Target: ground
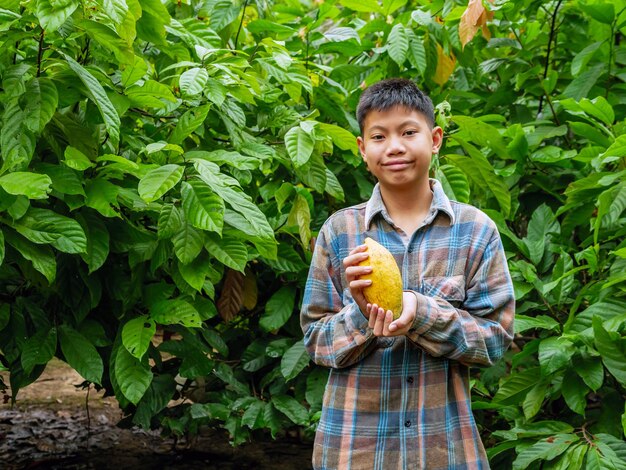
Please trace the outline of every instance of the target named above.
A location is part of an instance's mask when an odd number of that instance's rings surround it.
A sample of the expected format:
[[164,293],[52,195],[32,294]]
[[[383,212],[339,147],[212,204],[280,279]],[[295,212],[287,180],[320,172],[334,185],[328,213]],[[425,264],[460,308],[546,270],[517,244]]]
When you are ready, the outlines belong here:
[[[114,398],[103,396],[91,389],[89,395],[89,414],[86,405],[87,391],[76,387],[84,380],[61,360],[53,359],[37,382],[19,391],[16,405],[0,404],[0,467],[4,470],[31,469],[156,469],[205,469],[238,470],[243,469],[310,470],[311,444],[286,440],[248,444],[235,448],[230,445],[225,434],[212,430],[204,431],[193,444],[184,445],[161,437],[158,431],[147,431],[139,429],[121,429],[116,426],[122,415]],[[7,374],[2,376],[8,384]]]

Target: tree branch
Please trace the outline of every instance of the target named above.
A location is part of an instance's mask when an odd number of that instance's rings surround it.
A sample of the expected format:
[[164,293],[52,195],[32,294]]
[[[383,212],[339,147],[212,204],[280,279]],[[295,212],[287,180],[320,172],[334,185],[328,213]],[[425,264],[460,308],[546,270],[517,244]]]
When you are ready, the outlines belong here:
[[[551,26],[549,38],[547,46],[547,51],[544,69],[543,79],[547,78],[549,67],[550,61],[550,57],[552,50],[552,41],[556,42],[556,20],[558,11],[561,5],[563,0],[559,0],[552,16]],[[539,103],[538,114],[540,114],[542,110],[543,104],[543,94]]]
[[248,3],[248,0],[245,0],[243,8],[241,20],[239,24],[238,31],[237,31],[234,43],[234,49],[236,52],[237,48],[238,38],[242,28],[243,23],[245,16],[245,11],[247,7]]

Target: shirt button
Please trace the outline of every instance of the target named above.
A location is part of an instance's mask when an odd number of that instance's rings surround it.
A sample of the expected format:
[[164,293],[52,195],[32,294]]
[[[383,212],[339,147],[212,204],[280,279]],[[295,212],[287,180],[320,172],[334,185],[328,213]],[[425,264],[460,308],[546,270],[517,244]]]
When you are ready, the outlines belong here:
[[413,383],[414,379],[411,375],[410,377],[407,378],[407,382],[409,383]]
[[408,253],[412,253],[413,251],[413,247],[411,247],[408,249]]
[[411,426],[411,422],[412,421],[408,420],[404,422],[405,426],[406,428],[407,426],[407,428]]

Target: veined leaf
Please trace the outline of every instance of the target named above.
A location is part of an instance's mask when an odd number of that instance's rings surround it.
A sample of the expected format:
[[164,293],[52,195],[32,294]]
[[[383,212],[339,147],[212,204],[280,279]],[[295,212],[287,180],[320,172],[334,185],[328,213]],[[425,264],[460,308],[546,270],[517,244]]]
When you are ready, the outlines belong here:
[[140,181],[138,187],[138,191],[141,198],[148,203],[158,199],[174,187],[180,180],[184,172],[184,167],[174,164],[167,164],[149,171]]
[[409,48],[409,41],[407,33],[403,24],[397,23],[392,28],[387,39],[387,50],[389,55],[399,66],[403,65],[406,59]]
[[80,79],[88,90],[88,96],[97,106],[102,116],[108,133],[112,142],[116,144],[119,140],[120,117],[101,84],[90,72],[72,58],[65,54],[63,55],[70,67]]
[[34,244],[14,232],[8,230],[4,232],[7,243],[17,250],[24,258],[32,262],[34,268],[46,277],[49,283],[54,282],[56,275],[56,259],[53,252],[50,247]]
[[120,187],[103,178],[95,178],[86,182],[85,190],[86,196],[85,202],[87,206],[96,210],[105,217],[120,217],[119,213],[114,209],[119,209],[119,204],[117,198],[120,191]]
[[547,376],[568,364],[572,356],[576,350],[572,342],[562,337],[556,337],[552,336],[542,340],[539,346],[539,359],[541,366],[542,375]]
[[180,324],[189,327],[201,327],[202,323],[199,315],[196,309],[186,301],[178,299],[167,300],[155,302],[150,308],[150,318],[160,324],[166,325],[175,324]]
[[274,395],[271,399],[272,404],[282,413],[286,415],[293,423],[300,425],[305,425],[308,421],[308,413],[305,407],[292,397],[287,395]]
[[28,129],[37,134],[43,131],[43,130],[52,117],[56,110],[58,102],[58,93],[53,81],[46,78],[33,78],[27,85],[27,90],[26,95],[27,99],[24,111],[25,120],[24,123]]
[[146,361],[144,363],[129,353],[125,347],[119,347],[117,351],[116,358],[114,366],[115,370],[115,377],[121,391],[126,398],[133,404],[137,404],[145,394],[153,379],[153,375]]
[[138,359],[141,360],[148,349],[152,338],[156,332],[156,323],[146,315],[143,315],[130,320],[123,326],[122,333],[122,342],[127,351]]
[[87,265],[90,274],[98,269],[103,265],[107,258],[109,253],[109,233],[102,219],[90,211],[86,211],[76,217],[78,221],[81,225],[87,238],[87,245],[86,252],[80,255]]
[[71,0],[69,1],[37,0],[36,5],[36,15],[40,24],[44,31],[56,31],[79,6],[79,2]]
[[200,292],[203,288],[206,281],[206,277],[210,274],[212,267],[210,263],[209,258],[206,252],[202,251],[194,260],[187,264],[178,263],[178,269],[181,275],[186,282],[197,291]]
[[184,139],[190,135],[203,124],[208,114],[211,104],[205,105],[193,108],[184,113],[180,118],[176,126],[169,139],[170,143],[179,144],[184,141]]
[[314,140],[312,136],[301,127],[297,126],[289,130],[285,135],[285,144],[288,153],[297,168],[305,164],[310,158],[314,148]]
[[40,209],[31,207],[24,216],[18,222],[16,229],[24,236],[37,243],[49,243],[60,251],[67,253],[85,253],[87,248],[87,240],[84,232],[79,223],[75,220],[61,215],[46,209]]
[[35,366],[41,364],[47,364],[55,354],[57,346],[57,332],[55,327],[48,330],[43,329],[38,331],[23,344],[21,355],[21,363],[25,373],[30,374]]
[[437,178],[441,183],[444,190],[449,198],[458,202],[467,203],[469,202],[470,192],[469,182],[464,172],[456,166],[452,165],[443,165],[436,170]]
[[305,348],[303,341],[296,341],[296,343],[283,354],[281,361],[281,371],[286,381],[288,381],[296,377],[302,370],[308,366],[310,362],[310,358]]
[[0,177],[0,187],[9,194],[18,195],[23,195],[31,199],[47,199],[52,182],[50,176],[27,172],[11,172]]
[[221,234],[223,226],[224,200],[216,194],[204,183],[198,180],[190,180],[187,182],[183,182],[181,186],[181,193],[183,200],[183,208],[185,212],[185,216],[191,225],[202,230],[213,231]]
[[187,221],[182,221],[179,231],[172,236],[172,240],[176,257],[184,264],[189,264],[199,255],[202,249],[204,240],[202,232],[201,232],[190,225]]
[[226,234],[220,239],[217,235],[211,234],[206,234],[204,246],[209,253],[225,265],[240,272],[244,272],[248,259],[248,252],[245,245],[241,240],[231,237]]
[[289,214],[287,223],[298,227],[301,243],[302,241],[303,246],[308,246],[311,235],[311,227],[310,229],[311,218],[310,209],[307,201],[301,194],[297,194],[291,210]]
[[101,384],[104,369],[102,360],[94,345],[86,339],[83,335],[66,325],[60,325],[58,330],[61,349],[68,364],[78,372],[84,379],[97,384]]
[[176,99],[169,88],[167,86],[153,80],[146,80],[141,86],[133,85],[126,89],[126,95],[131,101],[131,105],[141,107],[163,108],[166,106],[163,100],[172,102],[176,102]]
[[69,146],[65,148],[63,163],[70,168],[76,170],[83,171],[96,165],[84,154],[79,150],[73,147]]
[[167,203],[162,206],[159,216],[157,233],[159,239],[168,239],[178,232],[182,224],[182,220],[178,209],[173,203]]
[[626,385],[626,355],[623,348],[621,340],[616,340],[612,339],[610,334],[605,330],[602,324],[602,319],[599,317],[594,317],[592,322],[595,339],[595,346],[602,356],[602,360],[604,364],[609,371],[622,385]]
[[369,13],[374,12],[378,12],[382,9],[379,4],[376,0],[341,0],[340,4],[349,9],[356,11]]
[[184,95],[191,96],[197,95],[201,93],[206,85],[209,77],[208,71],[204,68],[194,67],[182,73],[179,79],[179,84],[181,91]]
[[517,457],[513,463],[513,470],[519,470],[526,469],[533,462],[537,460],[551,460],[565,452],[570,446],[577,443],[580,439],[576,434],[558,434],[537,442],[531,446],[523,450]]
[[265,331],[270,331],[278,329],[285,324],[294,311],[295,299],[296,294],[294,289],[287,286],[285,286],[280,288],[277,292],[273,294],[266,304],[265,312],[263,314],[259,322],[259,326]]

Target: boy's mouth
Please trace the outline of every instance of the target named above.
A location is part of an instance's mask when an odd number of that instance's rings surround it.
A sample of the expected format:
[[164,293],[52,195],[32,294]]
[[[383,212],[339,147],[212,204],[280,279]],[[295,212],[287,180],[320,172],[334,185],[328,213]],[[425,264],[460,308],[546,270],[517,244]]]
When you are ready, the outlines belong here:
[[387,162],[383,163],[383,166],[388,169],[395,170],[400,170],[408,167],[412,163],[408,160],[403,159],[400,159],[396,160],[391,160]]

